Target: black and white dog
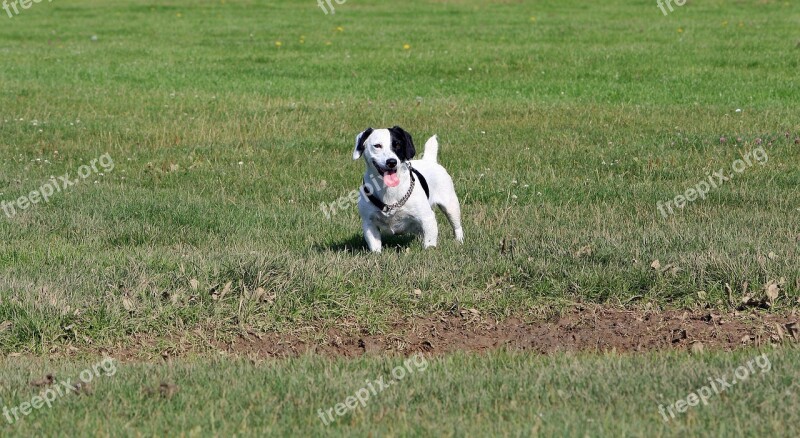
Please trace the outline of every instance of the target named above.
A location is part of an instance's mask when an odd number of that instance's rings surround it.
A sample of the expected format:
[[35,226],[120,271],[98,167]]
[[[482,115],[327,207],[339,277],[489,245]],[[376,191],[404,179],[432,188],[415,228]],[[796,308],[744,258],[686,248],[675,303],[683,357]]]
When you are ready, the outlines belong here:
[[456,241],[463,242],[460,207],[452,179],[445,169],[437,163],[438,143],[435,135],[426,142],[423,159],[411,161],[416,152],[411,135],[398,126],[387,129],[367,129],[356,136],[353,159],[357,160],[363,155],[367,164],[358,205],[366,243],[371,251],[380,252],[382,247],[381,231],[393,234],[422,233],[424,248],[436,247],[438,236],[438,229],[433,206],[438,206],[448,219],[454,230]]

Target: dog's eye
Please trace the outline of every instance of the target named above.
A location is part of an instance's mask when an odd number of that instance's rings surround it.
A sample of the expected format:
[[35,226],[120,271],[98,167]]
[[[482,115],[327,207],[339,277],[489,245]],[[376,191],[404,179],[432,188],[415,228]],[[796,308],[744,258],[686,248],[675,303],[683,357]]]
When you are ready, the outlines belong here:
[[383,148],[382,147],[382,145],[380,144],[376,144],[375,143],[374,148],[379,149]]

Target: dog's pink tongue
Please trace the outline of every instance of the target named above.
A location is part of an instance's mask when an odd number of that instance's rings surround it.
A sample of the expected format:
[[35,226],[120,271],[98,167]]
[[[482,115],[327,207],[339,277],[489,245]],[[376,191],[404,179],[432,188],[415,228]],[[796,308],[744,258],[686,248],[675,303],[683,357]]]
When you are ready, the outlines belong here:
[[400,182],[398,174],[396,172],[394,173],[388,173],[384,174],[383,179],[384,182],[386,186],[390,187],[394,187],[398,186]]

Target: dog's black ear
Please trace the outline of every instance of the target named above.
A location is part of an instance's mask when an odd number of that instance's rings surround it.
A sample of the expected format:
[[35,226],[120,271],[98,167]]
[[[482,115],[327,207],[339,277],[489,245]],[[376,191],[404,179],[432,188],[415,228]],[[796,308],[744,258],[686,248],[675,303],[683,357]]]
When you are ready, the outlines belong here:
[[356,136],[355,143],[355,148],[353,154],[353,159],[355,160],[359,159],[364,151],[364,144],[367,139],[373,132],[373,128],[370,127],[365,130]]
[[395,126],[389,129],[391,136],[392,150],[398,157],[402,161],[406,161],[411,159],[415,156],[416,152],[411,135],[402,128],[398,126]]

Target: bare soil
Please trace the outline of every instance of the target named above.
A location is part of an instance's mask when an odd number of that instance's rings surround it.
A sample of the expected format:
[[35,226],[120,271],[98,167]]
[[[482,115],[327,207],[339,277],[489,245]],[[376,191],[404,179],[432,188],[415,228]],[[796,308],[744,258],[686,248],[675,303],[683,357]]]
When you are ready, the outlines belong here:
[[245,335],[230,343],[218,346],[229,353],[255,358],[291,357],[311,353],[332,357],[355,357],[363,355],[408,355],[416,353],[444,354],[459,351],[478,352],[503,349],[549,354],[562,351],[585,352],[611,351],[622,352],[643,352],[657,350],[683,350],[698,351],[706,349],[727,350],[749,346],[800,340],[800,319],[796,313],[777,315],[758,310],[724,313],[709,311],[642,311],[580,306],[548,320],[526,320],[516,317],[500,321],[483,317],[475,311],[461,311],[457,314],[445,313],[398,321],[382,334],[350,334],[338,328],[323,330],[313,341],[306,336],[273,333]]

